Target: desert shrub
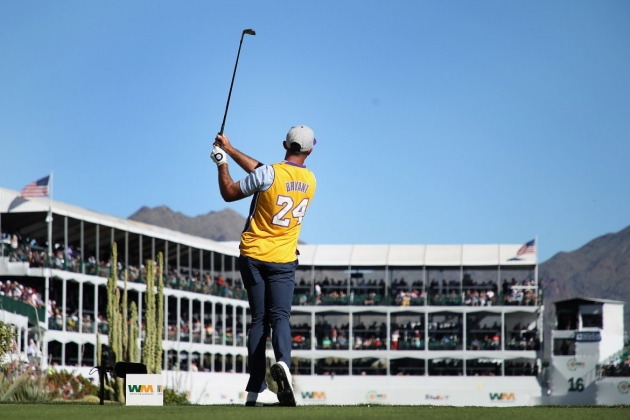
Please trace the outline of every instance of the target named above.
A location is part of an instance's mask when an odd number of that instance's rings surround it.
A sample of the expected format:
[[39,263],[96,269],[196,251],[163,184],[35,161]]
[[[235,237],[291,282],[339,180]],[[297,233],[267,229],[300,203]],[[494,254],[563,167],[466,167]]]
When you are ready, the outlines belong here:
[[33,403],[50,401],[52,398],[46,387],[42,376],[28,372],[17,375],[11,375],[4,373],[0,373],[0,401],[5,402],[10,402]]
[[46,387],[53,396],[54,399],[75,400],[80,400],[89,395],[98,395],[98,387],[94,385],[81,375],[76,376],[72,373],[67,371],[53,371],[46,376]]
[[165,388],[163,392],[164,405],[184,405],[189,404],[186,392],[178,392],[174,390],[169,388]]

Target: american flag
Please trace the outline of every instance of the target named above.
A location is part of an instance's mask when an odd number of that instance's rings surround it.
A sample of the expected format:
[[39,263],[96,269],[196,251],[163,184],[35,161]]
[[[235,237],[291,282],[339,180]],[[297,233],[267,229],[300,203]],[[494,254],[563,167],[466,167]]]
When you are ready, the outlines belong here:
[[518,250],[517,255],[518,256],[520,256],[529,253],[535,253],[535,240],[531,240],[525,244]]
[[29,184],[21,190],[21,198],[41,197],[49,196],[49,187],[50,175]]

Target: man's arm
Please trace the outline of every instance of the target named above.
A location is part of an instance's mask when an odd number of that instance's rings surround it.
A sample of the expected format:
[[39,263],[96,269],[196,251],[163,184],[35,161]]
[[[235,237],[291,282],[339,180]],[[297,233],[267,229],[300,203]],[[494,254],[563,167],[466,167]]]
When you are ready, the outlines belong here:
[[227,136],[221,135],[217,135],[214,145],[221,147],[242,169],[249,174],[258,167],[262,165],[260,162],[250,157],[233,147],[230,142]]
[[241,190],[240,186],[240,182],[234,182],[229,172],[227,163],[218,166],[218,179],[220,191],[222,198],[227,202],[231,202],[239,200],[246,197],[244,193]]

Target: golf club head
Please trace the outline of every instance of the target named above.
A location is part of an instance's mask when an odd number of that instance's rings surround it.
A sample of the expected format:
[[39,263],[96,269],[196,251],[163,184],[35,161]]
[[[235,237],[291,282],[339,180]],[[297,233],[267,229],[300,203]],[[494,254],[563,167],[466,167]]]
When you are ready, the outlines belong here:
[[243,35],[245,34],[252,35],[256,35],[256,32],[252,29],[247,29],[243,30]]

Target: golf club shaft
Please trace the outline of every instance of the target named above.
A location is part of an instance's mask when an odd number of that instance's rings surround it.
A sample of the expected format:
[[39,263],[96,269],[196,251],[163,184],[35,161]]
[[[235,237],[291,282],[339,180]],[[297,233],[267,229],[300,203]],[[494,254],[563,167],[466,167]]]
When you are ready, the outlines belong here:
[[237,69],[241,48],[245,32],[243,32],[241,36],[235,65],[231,82],[228,96],[226,106],[222,123],[221,128],[219,134],[223,135],[226,119],[230,102],[232,90]]

